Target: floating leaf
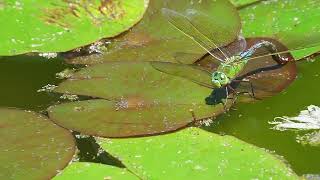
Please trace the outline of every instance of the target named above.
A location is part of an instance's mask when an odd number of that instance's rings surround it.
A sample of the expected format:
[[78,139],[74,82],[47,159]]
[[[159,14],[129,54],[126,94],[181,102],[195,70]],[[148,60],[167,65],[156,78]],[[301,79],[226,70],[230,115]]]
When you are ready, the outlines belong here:
[[282,131],[287,130],[296,130],[300,131],[307,130],[320,130],[320,107],[313,105],[307,106],[307,110],[302,110],[298,116],[292,117],[284,116],[280,117],[276,117],[275,116],[274,121],[270,121],[269,123],[274,125],[273,129]]
[[308,145],[306,144],[313,146],[320,146],[320,131],[316,131],[314,132],[308,133],[301,136],[301,135],[296,137],[297,141],[298,142],[304,145]]
[[67,51],[93,42],[102,38],[111,37],[115,36],[128,29],[139,21],[142,17],[148,5],[148,0],[112,0],[114,1],[98,0],[91,1],[87,0],[80,1],[72,0],[45,0],[31,1],[33,0],[17,1],[4,0],[0,2],[0,13],[1,19],[0,23],[4,28],[0,33],[0,55],[14,55],[29,52],[56,52]]
[[[155,40],[146,44],[137,46],[127,45],[122,46],[113,48],[114,47],[109,47],[107,52],[105,52],[102,54],[94,54],[87,56],[82,56],[72,59],[67,59],[66,62],[73,64],[98,64],[106,62],[117,61],[164,61],[175,62],[180,56],[180,52],[189,52],[188,56],[183,56],[184,60],[189,61],[194,61],[203,56],[202,52],[199,46],[193,43],[185,43],[190,40],[186,40],[185,41],[184,38],[180,39],[160,40]],[[121,42],[115,42],[110,44],[116,46]]]
[[155,0],[150,2],[148,10],[140,23],[131,29],[131,31],[116,39],[108,46],[108,50],[104,54],[78,58],[69,60],[68,63],[83,64],[91,64],[100,63],[108,61],[117,61],[121,60],[134,61],[169,61],[174,62],[178,52],[191,52],[197,55],[196,58],[194,56],[184,57],[193,62],[205,53],[203,49],[197,44],[169,24],[168,20],[161,14],[161,8],[169,8],[179,12],[185,15],[205,34],[216,42],[216,44],[221,46],[229,43],[236,39],[239,33],[241,28],[239,15],[235,8],[229,1],[221,0],[212,1],[212,0],[193,1],[185,0],[180,1],[162,0]]
[[320,17],[320,8],[316,5],[320,3],[320,0],[307,0],[305,1],[295,0],[289,1],[269,1],[263,2],[241,9],[240,11],[243,27],[243,32],[246,37],[257,37],[261,36],[274,38],[284,43],[289,49],[307,47],[314,44],[318,44],[318,46],[310,51],[303,51],[296,55],[295,58],[299,59],[320,50],[320,27],[319,23],[315,23]]
[[97,179],[106,180],[114,180],[112,179],[118,180],[122,179],[129,180],[136,180],[139,178],[133,174],[129,172],[125,169],[107,165],[93,163],[81,162],[75,162],[71,164],[59,174],[55,177],[54,176],[53,180],[66,180],[64,179],[73,180],[71,179],[80,180],[94,179],[99,180]]
[[55,92],[81,95],[103,98],[108,100],[93,100],[62,104],[49,108],[49,115],[51,119],[61,126],[87,134],[108,137],[118,137],[135,136],[159,133],[176,130],[183,127],[196,120],[215,117],[219,114],[224,111],[222,103],[215,106],[207,105],[205,100],[210,94],[212,90],[194,83],[186,79],[166,74],[154,69],[149,62],[133,63],[135,62],[111,62],[97,65],[86,68],[76,73],[69,79],[60,84],[55,90]]
[[125,139],[99,139],[102,148],[114,156],[119,158],[126,166],[131,171],[138,175],[143,179],[161,179],[164,177],[169,177],[172,179],[270,179],[298,179],[298,177],[281,161],[264,150],[248,144],[230,136],[222,136],[210,133],[197,128],[189,128],[178,132],[170,134],[153,137],[149,137]]
[[59,170],[63,169],[69,162],[71,160],[75,150],[75,145],[74,140],[70,132],[54,124],[46,118],[38,114],[31,112],[14,109],[10,109],[0,108],[0,127],[1,129],[0,134],[1,138],[0,147],[0,158],[1,162],[0,169],[0,179],[48,179],[57,174]]
[[214,117],[223,112],[222,106],[212,107],[203,103],[202,105],[198,104],[175,104],[174,102],[171,104],[154,104],[144,105],[143,99],[140,101],[135,99],[125,98],[125,99],[115,102],[104,100],[93,100],[62,104],[52,107],[48,110],[51,119],[58,124],[68,129],[74,130],[82,133],[96,136],[109,137],[124,137],[148,135],[157,134],[165,132],[172,131],[185,127],[195,120],[194,119],[192,112],[194,112],[196,118],[201,119]]
[[229,0],[239,9],[240,7],[240,9],[245,7],[248,6],[252,5],[256,3],[258,3],[264,0]]

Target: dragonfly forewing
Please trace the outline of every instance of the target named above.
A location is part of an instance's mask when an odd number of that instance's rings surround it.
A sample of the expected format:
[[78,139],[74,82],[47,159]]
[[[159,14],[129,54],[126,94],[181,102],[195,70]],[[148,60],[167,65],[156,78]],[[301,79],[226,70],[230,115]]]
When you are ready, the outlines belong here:
[[211,82],[211,74],[205,70],[200,67],[196,65],[181,64],[166,62],[150,62],[153,67],[158,70],[165,73],[176,76],[180,77],[185,78],[200,85],[210,88],[215,88]]
[[[162,11],[163,15],[166,17],[170,24],[171,24],[180,31],[198,44],[208,53],[218,60],[223,62],[228,57],[225,52],[221,51],[218,46],[214,43],[214,41],[202,33],[200,29],[196,27],[195,26],[188,18],[188,17],[182,14],[170,9],[163,8]],[[217,55],[213,53],[212,52],[213,49],[218,49],[218,51],[224,56]],[[195,9],[193,13],[198,13]]]

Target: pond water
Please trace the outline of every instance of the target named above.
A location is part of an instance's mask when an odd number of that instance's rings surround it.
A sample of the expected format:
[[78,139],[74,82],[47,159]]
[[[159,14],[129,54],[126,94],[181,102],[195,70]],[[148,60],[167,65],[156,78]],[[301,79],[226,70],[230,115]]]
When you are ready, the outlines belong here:
[[221,116],[217,120],[218,122],[210,127],[205,129],[216,133],[232,135],[247,142],[267,149],[274,152],[279,155],[283,156],[289,163],[296,173],[300,174],[311,173],[320,173],[320,168],[319,164],[320,160],[320,147],[314,147],[307,145],[302,145],[296,142],[296,136],[304,134],[307,132],[282,131],[282,132],[269,129],[273,126],[267,123],[278,116],[297,116],[301,110],[305,110],[310,104],[320,106],[320,98],[319,94],[320,82],[320,75],[318,70],[320,66],[320,61],[310,62],[302,61],[297,63],[298,71],[298,77],[285,91],[273,97],[254,103],[244,103],[238,104],[229,112]]
[[59,72],[67,67],[61,59],[54,59],[50,60],[43,58],[39,57],[27,56],[14,56],[12,57],[0,57],[0,81],[1,87],[0,100],[1,98],[0,105],[2,107],[14,107],[31,110],[40,111],[44,110],[50,105],[58,100],[59,96],[54,94],[46,93],[40,93],[36,91],[47,84],[57,84],[60,80],[55,78],[55,73]]
[[[318,174],[320,171],[320,147],[314,147],[307,145],[302,145],[296,142],[296,136],[304,133],[290,131],[288,132],[281,132],[270,129],[271,127],[267,121],[272,121],[274,117],[287,115],[290,116],[297,116],[301,110],[312,104],[320,106],[320,96],[318,95],[320,86],[320,75],[318,70],[320,66],[320,61],[310,62],[304,61],[298,63],[298,76],[296,81],[282,93],[270,98],[254,103],[249,104],[245,103],[238,104],[229,112],[217,118],[215,123],[210,127],[204,129],[221,134],[232,135],[245,141],[263,148],[273,151],[277,154],[283,156],[297,174]],[[1,85],[0,96],[0,107],[14,107],[38,111],[39,112],[43,111],[49,106],[59,101],[59,95],[55,95],[50,93],[40,93],[36,91],[43,86],[49,84],[57,84],[61,81],[55,78],[55,74],[63,70],[68,67],[61,59],[47,59],[39,57],[25,56],[18,56],[14,57],[2,57],[0,63],[0,81]]]

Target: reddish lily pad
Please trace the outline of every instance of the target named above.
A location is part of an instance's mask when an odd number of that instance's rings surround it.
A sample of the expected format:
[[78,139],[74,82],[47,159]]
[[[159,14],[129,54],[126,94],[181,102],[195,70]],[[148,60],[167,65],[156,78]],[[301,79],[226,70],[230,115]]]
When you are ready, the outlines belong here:
[[0,144],[0,158],[1,162],[0,169],[0,179],[48,179],[57,174],[59,170],[63,169],[69,162],[72,158],[75,151],[75,142],[70,132],[54,124],[46,118],[36,113],[14,109],[0,108],[0,129],[1,127],[0,135],[2,140]]
[[207,105],[205,100],[211,93],[212,89],[201,86],[186,79],[166,74],[154,69],[149,62],[134,63],[132,62],[114,62],[96,65],[86,68],[76,73],[69,79],[61,83],[54,92],[82,95],[106,99],[108,100],[93,100],[69,103],[59,105],[49,108],[49,115],[52,120],[61,126],[87,134],[108,137],[117,137],[138,136],[150,134],[156,134],[169,131],[173,131],[186,126],[196,120],[216,117],[216,116],[224,111],[223,105],[221,104],[215,106]]
[[[69,63],[82,64],[92,64],[101,63],[109,61],[117,61],[121,60],[132,61],[169,61],[174,62],[178,52],[191,52],[200,57],[206,52],[194,42],[169,24],[168,20],[162,15],[161,8],[169,8],[179,12],[187,16],[192,23],[196,26],[219,46],[225,45],[237,38],[241,28],[240,19],[237,11],[233,5],[228,1],[222,0],[212,0],[192,1],[192,4],[189,0],[175,1],[167,0],[157,1],[156,0],[150,2],[147,12],[140,23],[131,29],[131,31],[113,41],[104,54],[72,59],[68,61]],[[192,61],[197,60],[193,57],[185,57]]]
[[[255,53],[252,57],[257,59],[248,60],[250,61],[248,63],[240,74],[240,75],[249,80],[252,84],[254,92],[256,97],[261,99],[263,98],[270,97],[279,93],[289,86],[296,78],[297,74],[297,68],[294,59],[290,53],[281,54],[281,56],[287,58],[289,62],[283,65],[279,65],[270,55],[264,57],[256,58],[270,53],[266,49],[262,48]],[[271,42],[277,46],[278,51],[286,51],[288,48],[278,41],[268,38],[252,38],[247,40],[248,47],[256,43],[257,41],[264,40]],[[249,83],[241,83],[242,89],[247,89],[247,91],[251,89]]]
[[[195,105],[189,104],[156,104],[144,105],[141,103],[131,99],[124,99],[120,101],[94,100],[83,101],[63,104],[51,107],[48,111],[51,119],[56,123],[66,128],[74,130],[85,134],[103,137],[130,137],[135,136],[150,135],[173,131],[185,127],[195,120],[191,111],[192,110],[197,118],[201,119],[214,117],[223,112],[223,108],[221,106],[215,107],[209,106],[204,103]],[[120,107],[122,103],[123,103],[125,107]]]
[[[240,82],[242,83],[234,82],[232,85],[236,88],[238,92],[246,92],[244,95],[248,93],[252,96],[252,90],[254,91],[254,95],[257,99],[261,99],[275,95],[282,91],[287,87],[295,80],[297,73],[297,69],[293,58],[290,53],[284,53],[280,55],[287,58],[289,62],[283,65],[279,65],[272,57],[267,49],[263,48],[260,48],[252,55],[251,60],[249,60],[247,64],[238,76],[238,79],[244,79],[252,83]],[[276,45],[278,51],[285,51],[289,49],[278,41],[270,38],[246,38],[247,44],[246,50],[261,40],[265,40],[271,42]],[[212,57],[207,55],[207,56],[195,63],[201,66],[212,72],[216,70],[220,63]],[[254,100],[251,96],[249,99],[245,98],[242,100]]]

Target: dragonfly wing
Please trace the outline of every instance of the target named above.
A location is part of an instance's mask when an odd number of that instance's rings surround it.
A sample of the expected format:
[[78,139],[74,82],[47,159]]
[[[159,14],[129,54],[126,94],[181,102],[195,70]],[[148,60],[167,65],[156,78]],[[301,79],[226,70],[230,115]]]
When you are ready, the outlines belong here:
[[211,74],[208,72],[202,69],[196,65],[180,64],[176,63],[164,62],[150,62],[153,67],[158,70],[165,73],[176,76],[180,77],[185,78],[200,85],[210,88],[214,88],[213,84],[211,84]]
[[245,38],[244,38],[241,36],[239,36],[236,40],[225,46],[221,47],[220,46],[220,51],[219,49],[215,49],[210,52],[213,54],[215,54],[215,56],[222,57],[223,57],[223,54],[220,52],[224,52],[228,57],[232,57],[232,56],[241,54],[246,48],[247,44]]
[[[246,50],[247,44],[245,38],[241,36],[237,36],[239,37],[237,39],[226,46],[222,47],[219,48],[224,52],[230,57],[235,55],[239,55],[241,53]],[[217,51],[216,49],[215,51]]]
[[[211,55],[218,60],[223,62],[225,60],[224,59],[228,58],[225,52],[221,51],[217,45],[211,39],[206,36],[192,24],[192,22],[184,15],[175,11],[169,9],[163,8],[162,11],[163,15],[165,15],[170,24],[171,24],[180,31],[198,44]],[[211,52],[213,49],[217,49],[223,56],[217,55]]]
[[203,54],[190,53],[184,52],[175,52],[173,56],[176,62],[177,61],[178,63],[187,64],[192,64],[203,57]]
[[[235,55],[238,55],[244,51],[245,51],[246,47],[247,47],[247,43],[244,37],[240,36],[238,36],[238,38],[236,40],[225,46],[219,48],[229,57],[231,57]],[[174,56],[175,59],[180,63],[187,62],[184,64],[191,64],[197,60],[198,60],[205,56],[203,54],[186,52],[176,52]],[[213,54],[221,58],[223,58],[223,54],[217,49],[215,49],[211,51]],[[216,59],[212,59],[213,62]]]

